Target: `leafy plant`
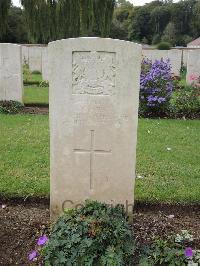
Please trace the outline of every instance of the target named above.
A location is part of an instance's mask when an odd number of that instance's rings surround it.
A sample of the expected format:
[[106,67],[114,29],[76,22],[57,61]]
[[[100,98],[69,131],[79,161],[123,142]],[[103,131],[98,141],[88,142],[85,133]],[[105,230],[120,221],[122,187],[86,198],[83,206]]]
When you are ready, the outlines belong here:
[[174,117],[181,116],[192,117],[196,115],[196,114],[200,114],[200,89],[199,87],[191,86],[183,86],[174,91],[170,101],[169,108],[170,115]]
[[132,234],[127,223],[123,208],[121,206],[113,207],[101,203],[95,202],[87,201],[84,208],[67,210],[61,218],[56,222],[50,235],[49,240],[43,251],[46,265],[58,266],[65,265],[109,265],[118,266],[131,264],[134,248],[134,243]]
[[13,101],[0,101],[0,113],[7,114],[15,114],[20,112],[23,107],[23,104],[19,103],[21,102]]
[[140,114],[146,116],[159,116],[165,114],[168,105],[170,100],[173,88],[173,79],[171,71],[171,66],[169,60],[165,61],[163,59],[154,61],[154,64],[151,60],[145,59],[142,62],[142,69],[140,79]]
[[181,79],[185,80],[186,79],[187,69],[185,66],[182,66],[180,72]]
[[160,50],[170,50],[171,48],[171,44],[167,42],[161,42],[157,45],[157,49]]
[[30,72],[28,64],[24,64],[23,67],[23,73],[24,81],[27,81],[31,79],[31,72]]
[[152,265],[156,266],[160,265],[163,266],[167,265],[176,266],[181,266],[194,265],[200,263],[200,255],[198,250],[193,250],[191,247],[187,246],[191,244],[193,240],[193,236],[186,230],[182,230],[180,234],[178,234],[175,236],[171,236],[166,240],[159,239],[155,239],[154,243],[149,247],[145,247],[139,265],[142,266],[154,266]]
[[49,87],[49,82],[44,80],[39,83],[39,87]]

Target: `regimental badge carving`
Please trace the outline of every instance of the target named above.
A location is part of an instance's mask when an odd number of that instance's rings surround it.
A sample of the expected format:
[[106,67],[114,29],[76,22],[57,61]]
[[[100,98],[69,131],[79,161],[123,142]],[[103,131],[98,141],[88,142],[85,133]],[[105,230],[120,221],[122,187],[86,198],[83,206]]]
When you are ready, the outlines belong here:
[[72,73],[72,93],[75,94],[99,95],[113,95],[115,88],[116,66],[116,54],[109,52],[73,52]]

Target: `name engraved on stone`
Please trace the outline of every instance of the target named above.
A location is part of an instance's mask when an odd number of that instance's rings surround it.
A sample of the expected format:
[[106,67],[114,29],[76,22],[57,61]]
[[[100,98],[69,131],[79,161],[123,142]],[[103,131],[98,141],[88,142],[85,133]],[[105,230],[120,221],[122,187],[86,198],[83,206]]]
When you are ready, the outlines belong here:
[[100,95],[113,95],[115,88],[116,66],[116,53],[112,52],[100,52],[96,51],[94,52],[88,52],[79,51],[73,52],[72,57],[72,94]]
[[89,170],[90,174],[90,189],[92,190],[94,188],[93,179],[93,168],[94,160],[94,156],[96,153],[99,154],[111,154],[111,150],[96,150],[94,146],[95,138],[95,131],[93,130],[91,130],[90,133],[91,134],[90,147],[89,149],[74,149],[74,152],[77,153],[90,154],[90,172]]
[[113,111],[112,105],[110,101],[110,97],[102,97],[104,98],[93,99],[92,101],[88,101],[86,106],[85,102],[79,101],[78,100],[74,109],[75,111],[73,114],[74,125],[82,124],[86,123],[91,126],[98,124],[102,124],[103,125],[107,124],[111,124],[115,118],[114,109]]

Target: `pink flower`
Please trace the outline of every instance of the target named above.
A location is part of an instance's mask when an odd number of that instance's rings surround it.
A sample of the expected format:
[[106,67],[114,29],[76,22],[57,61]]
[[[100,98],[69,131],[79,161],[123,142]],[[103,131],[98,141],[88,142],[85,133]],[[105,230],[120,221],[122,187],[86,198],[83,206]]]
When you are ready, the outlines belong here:
[[193,256],[193,252],[192,248],[189,247],[185,249],[185,256],[188,258],[192,258]]
[[196,75],[192,74],[189,76],[189,79],[192,81],[198,80],[198,77]]
[[42,246],[45,245],[48,240],[48,238],[45,234],[44,236],[42,236],[38,239],[37,244],[38,246]]
[[34,251],[31,252],[28,256],[29,261],[34,261],[38,255],[38,252],[34,250]]

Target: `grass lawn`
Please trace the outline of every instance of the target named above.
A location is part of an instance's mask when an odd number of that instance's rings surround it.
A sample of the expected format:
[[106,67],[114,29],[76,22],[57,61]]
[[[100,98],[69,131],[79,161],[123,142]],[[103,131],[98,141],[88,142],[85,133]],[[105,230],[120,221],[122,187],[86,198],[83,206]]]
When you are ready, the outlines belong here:
[[24,89],[24,97],[23,99],[25,104],[48,104],[49,102],[49,88],[47,87],[28,86],[25,86]]
[[41,83],[42,79],[42,74],[35,74],[31,73],[28,71],[24,71],[23,77],[24,81],[40,81]]
[[48,120],[48,116],[37,115],[0,115],[0,168],[0,194],[7,196],[22,196],[24,197],[34,195],[47,195],[49,192],[49,139]]
[[[137,159],[137,175],[144,177],[136,180],[136,199],[151,202],[155,201],[172,202],[195,202],[200,201],[200,194],[199,190],[200,184],[200,147],[199,143],[200,133],[200,121],[166,120],[156,120],[140,119],[139,124]],[[48,116],[36,115],[0,115],[0,180],[0,194],[8,197],[19,196],[49,196],[49,139]]]

